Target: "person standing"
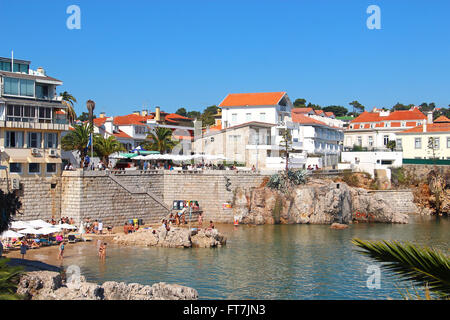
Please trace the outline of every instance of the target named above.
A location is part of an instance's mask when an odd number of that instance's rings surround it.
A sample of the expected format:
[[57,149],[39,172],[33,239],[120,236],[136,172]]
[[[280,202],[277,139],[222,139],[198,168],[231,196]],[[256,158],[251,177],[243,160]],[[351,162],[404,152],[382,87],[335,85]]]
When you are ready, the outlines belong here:
[[0,258],[2,258],[3,250],[3,245],[1,241],[0,242]]
[[98,230],[99,234],[102,234],[103,226],[102,220],[99,220],[98,225]]
[[27,251],[28,247],[26,240],[25,239],[21,241],[20,252],[22,256],[22,258],[23,260]]
[[200,212],[198,216],[198,225],[200,229],[202,226],[202,222],[203,218],[202,216],[202,212]]
[[62,241],[59,246],[59,251],[58,260],[63,260],[64,256],[62,255],[64,255],[65,243],[66,242]]

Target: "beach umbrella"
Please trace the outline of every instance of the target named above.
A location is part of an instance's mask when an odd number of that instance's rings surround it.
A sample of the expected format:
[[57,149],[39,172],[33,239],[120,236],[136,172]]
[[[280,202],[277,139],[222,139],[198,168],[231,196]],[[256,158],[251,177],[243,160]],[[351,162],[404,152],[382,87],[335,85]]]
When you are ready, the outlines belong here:
[[58,232],[61,230],[58,228],[56,228],[52,226],[53,227],[45,227],[41,229],[37,230],[41,233],[40,234],[46,235]]
[[37,235],[41,234],[41,231],[30,227],[22,230],[20,230],[20,233],[25,234],[33,234]]
[[69,229],[73,230],[78,228],[77,227],[66,223],[62,223],[64,224],[59,224],[58,227],[62,229]]
[[24,229],[29,227],[31,226],[27,223],[22,221],[13,221],[10,228],[13,229]]
[[40,220],[34,220],[26,222],[32,227],[35,228],[41,228],[50,227],[53,225],[51,224],[39,219]]
[[3,232],[0,237],[3,239],[10,238],[20,238],[24,236],[25,235],[11,230],[6,230],[8,231]]

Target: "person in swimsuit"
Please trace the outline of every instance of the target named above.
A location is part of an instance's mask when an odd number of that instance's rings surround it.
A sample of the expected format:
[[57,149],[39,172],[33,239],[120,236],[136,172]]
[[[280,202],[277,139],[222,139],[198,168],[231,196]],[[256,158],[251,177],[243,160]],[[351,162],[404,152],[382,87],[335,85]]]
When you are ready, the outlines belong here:
[[28,246],[25,240],[23,240],[21,241],[20,252],[22,256],[22,259],[24,259],[24,257],[27,251],[28,247]]
[[59,250],[58,260],[63,260],[63,256],[65,247],[65,242],[63,241],[60,243]]

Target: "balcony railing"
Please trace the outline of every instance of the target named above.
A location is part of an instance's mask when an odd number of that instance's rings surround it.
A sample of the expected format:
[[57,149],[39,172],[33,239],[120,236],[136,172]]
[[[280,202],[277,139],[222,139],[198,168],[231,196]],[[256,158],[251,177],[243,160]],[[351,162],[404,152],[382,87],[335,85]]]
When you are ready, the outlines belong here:
[[5,121],[0,120],[0,127],[9,128],[19,128],[28,129],[51,130],[58,130],[65,131],[69,130],[69,125],[67,120],[59,119],[55,119],[51,120],[45,120],[48,122],[33,122],[11,121]]

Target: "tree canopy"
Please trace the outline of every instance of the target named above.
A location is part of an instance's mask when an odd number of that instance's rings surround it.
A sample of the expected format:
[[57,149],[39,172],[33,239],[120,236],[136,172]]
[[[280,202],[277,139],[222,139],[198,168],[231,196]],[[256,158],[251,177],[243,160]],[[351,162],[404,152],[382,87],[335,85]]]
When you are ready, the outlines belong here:
[[183,108],[179,108],[175,113],[179,115],[187,117],[188,115],[188,114],[185,108],[181,107]]
[[365,107],[357,101],[355,100],[351,102],[350,101],[349,105],[353,106],[353,111],[354,113],[356,108],[356,111],[361,113],[364,112]]
[[346,108],[342,106],[330,105],[332,106],[328,106],[322,109],[325,112],[333,112],[336,117],[346,116],[348,112],[347,108]]
[[[82,112],[77,118],[77,120],[84,122],[84,121],[88,121],[89,119],[89,113],[87,112]],[[94,113],[93,118],[96,118],[95,114]]]

